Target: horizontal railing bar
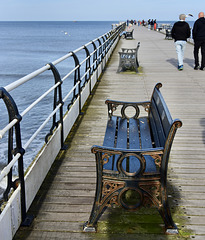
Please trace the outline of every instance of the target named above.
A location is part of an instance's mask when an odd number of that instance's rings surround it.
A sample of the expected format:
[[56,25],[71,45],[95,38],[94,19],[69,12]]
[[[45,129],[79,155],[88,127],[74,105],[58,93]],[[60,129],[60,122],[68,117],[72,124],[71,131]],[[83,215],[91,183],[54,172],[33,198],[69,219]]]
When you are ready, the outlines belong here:
[[80,83],[80,82],[79,80],[76,84],[64,98],[63,101],[64,103],[73,91],[74,90],[75,90]]
[[42,95],[37,99],[28,107],[20,114],[22,117],[28,112],[36,105],[45,97],[52,91],[62,83],[59,82],[57,83],[52,87],[48,90]]
[[[37,76],[45,71],[50,69],[50,65],[47,65],[37,70],[14,82],[4,87],[8,93],[9,92],[12,91],[12,90],[26,82]],[[53,65],[56,65],[66,59],[72,56],[72,51],[64,56],[52,62]],[[73,51],[75,53],[76,53],[84,48],[84,46],[88,46],[99,39],[106,35],[107,34],[105,34],[101,36],[88,43]],[[102,46],[107,40],[101,45]],[[99,49],[100,45],[99,47],[96,49]],[[95,49],[94,53],[96,51]]]
[[84,45],[85,46],[87,47],[88,46],[91,44],[93,43],[91,42],[94,42],[106,35],[111,31],[108,31],[108,32],[93,40]]
[[[59,106],[55,109],[44,122],[32,136],[27,142],[24,146],[24,150],[26,150],[31,143],[38,134],[45,126],[47,123],[51,118],[57,111],[62,105],[63,104],[59,104]],[[10,170],[19,158],[22,155],[19,153],[17,153],[10,163],[1,171],[0,177],[0,181],[8,174]]]
[[62,78],[62,82],[63,81],[69,77],[72,73],[80,67],[80,65],[78,65],[66,75]]
[[81,63],[80,61],[80,65],[82,65],[85,61],[86,63],[86,60],[90,58],[90,54],[89,56],[85,58]]
[[[51,114],[47,117],[43,123],[31,137],[26,143],[23,147],[23,148],[25,151],[28,147],[39,133],[46,125],[48,122],[59,109],[62,105],[62,103],[60,103]],[[1,171],[0,177],[0,181],[8,174],[10,170],[19,158],[22,155],[19,153],[17,153],[10,163]]]
[[18,159],[20,158],[21,154],[19,153],[17,153],[10,163],[5,167],[4,168],[1,172],[0,177],[0,182],[1,182],[3,178],[7,175],[8,175],[8,174],[10,170]]
[[[103,37],[107,35],[110,31],[108,31],[108,32],[93,40],[89,42],[75,50],[72,52],[76,53],[84,48],[85,45],[86,47],[92,44],[92,42],[94,42]],[[58,59],[53,62],[51,62],[55,65],[59,63],[72,55],[72,53],[68,53],[68,54]],[[105,42],[109,40],[107,38]],[[112,35],[114,35],[113,33]]]
[[63,61],[73,55],[71,54],[73,53],[69,53],[56,60],[52,62],[53,65],[57,65],[59,63]]
[[6,132],[15,125],[18,121],[17,119],[13,119],[12,121],[1,130],[0,131],[0,139],[2,139]]
[[[46,96],[54,89],[61,84],[59,82],[53,86],[47,91],[37,99],[27,108],[20,114],[22,118],[26,113],[27,113],[36,105]],[[17,122],[18,121],[17,119],[13,119],[6,127],[0,130],[0,139],[3,138],[3,137],[7,131],[13,127]]]
[[[77,49],[76,48],[73,52],[76,53],[85,48],[83,47],[86,46],[86,47],[92,44],[92,42],[94,42],[106,35],[107,33],[97,38],[92,41],[91,41],[86,44],[82,46]],[[52,65],[56,65],[69,57],[72,56],[72,52],[70,53],[69,53],[66,55],[52,62],[54,64]]]
[[[23,116],[22,117],[28,112],[37,104],[46,96],[54,89],[58,86],[59,86],[60,83],[59,82],[52,87],[40,97],[35,101],[19,115]],[[16,124],[18,120],[17,119],[13,119],[6,127],[0,130],[0,139],[2,139],[6,132]],[[61,81],[63,81],[77,69],[79,66],[79,65],[75,67],[69,74],[68,76],[67,74],[65,79],[65,76],[64,79]],[[75,88],[72,88],[73,91],[76,87],[73,87]],[[66,98],[67,99],[69,96]]]
[[91,68],[88,68],[88,69],[83,75],[81,78],[81,82],[83,80],[86,75],[87,74],[88,74]]
[[45,120],[37,130],[26,143],[23,148],[26,150],[28,147],[32,142],[38,134],[46,125],[53,116],[58,110],[62,105],[62,103],[60,103],[60,105],[59,103],[53,112],[52,110],[52,112]]
[[10,84],[5,87],[3,88],[5,88],[7,92],[9,92],[19,86],[33,78],[44,72],[50,68],[50,66],[45,66],[29,74],[22,78],[21,78],[18,80]]

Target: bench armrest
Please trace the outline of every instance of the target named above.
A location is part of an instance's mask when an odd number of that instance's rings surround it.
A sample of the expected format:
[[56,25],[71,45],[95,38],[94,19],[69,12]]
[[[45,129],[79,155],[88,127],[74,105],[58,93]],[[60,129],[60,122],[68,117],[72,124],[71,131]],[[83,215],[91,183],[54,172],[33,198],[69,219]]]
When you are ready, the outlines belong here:
[[121,106],[121,112],[122,118],[128,118],[125,113],[125,109],[130,106],[136,109],[136,113],[134,117],[136,120],[138,117],[140,112],[139,107],[140,106],[144,107],[145,111],[148,112],[150,107],[150,101],[136,102],[128,102],[112,100],[107,99],[105,102],[108,106],[108,115],[110,119],[113,115],[113,112],[118,108],[116,107]]
[[[122,163],[125,158],[130,157],[135,157],[141,163],[141,167],[140,168],[143,173],[147,164],[147,160],[150,161],[150,157],[151,157],[155,164],[156,167],[157,165],[160,169],[161,168],[162,160],[164,152],[164,148],[161,147],[157,148],[137,149],[129,149],[115,148],[103,146],[99,146],[95,145],[91,148],[91,152],[95,154],[97,166],[101,169],[100,172],[102,172],[103,166],[103,165],[108,163],[108,162],[113,160],[111,160],[115,155],[118,159],[116,163],[118,167],[119,172],[124,172],[122,167]],[[126,173],[127,176],[135,176],[132,174]]]
[[127,149],[119,148],[109,147],[105,146],[93,145],[91,149],[92,154],[93,153],[100,152],[109,154],[110,153],[112,155],[127,154],[132,153],[146,155],[159,154],[163,154],[164,150],[164,148],[162,147],[154,148],[136,149]]

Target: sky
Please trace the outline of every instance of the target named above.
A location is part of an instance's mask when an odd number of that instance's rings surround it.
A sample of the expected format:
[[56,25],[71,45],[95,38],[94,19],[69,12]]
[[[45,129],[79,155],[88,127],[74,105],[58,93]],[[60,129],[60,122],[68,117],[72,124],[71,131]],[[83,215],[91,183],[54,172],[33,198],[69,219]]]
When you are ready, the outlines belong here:
[[50,0],[0,0],[0,21],[124,21],[127,19],[146,20],[150,18],[156,19],[160,21],[173,21],[177,20],[180,13],[190,14],[189,13],[193,14],[194,18],[186,19],[190,21],[196,20],[199,12],[204,11],[205,13],[205,7],[204,0],[138,0],[133,0],[131,1],[123,0]]

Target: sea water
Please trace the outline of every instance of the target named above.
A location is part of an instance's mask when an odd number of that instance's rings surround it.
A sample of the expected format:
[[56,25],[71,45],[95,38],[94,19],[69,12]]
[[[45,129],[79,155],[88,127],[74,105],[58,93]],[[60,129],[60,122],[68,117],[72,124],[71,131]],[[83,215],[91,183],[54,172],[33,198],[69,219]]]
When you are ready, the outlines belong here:
[[[0,87],[4,87],[13,82],[57,59],[95,39],[111,30],[112,24],[118,22],[110,21],[97,21],[71,22],[55,22],[49,21],[51,22],[0,22]],[[45,81],[44,75],[28,82],[17,89],[10,92],[16,103],[20,113],[39,96],[46,90],[48,89],[48,84],[53,85],[54,82]],[[51,112],[52,106],[49,107],[50,100],[45,98],[45,104],[37,107],[23,118],[21,125],[21,131],[22,141],[23,145],[27,141],[35,129],[40,125],[41,117],[46,112]],[[30,164],[33,158],[37,153],[43,144],[45,136],[48,132],[48,129],[42,131],[36,140],[32,144],[24,156],[24,163],[25,169]],[[0,170],[7,164],[7,137],[0,140]],[[8,114],[3,101],[0,101],[0,130],[8,124]],[[66,91],[68,92],[73,86],[73,81],[66,81]],[[68,74],[69,65],[64,66]]]

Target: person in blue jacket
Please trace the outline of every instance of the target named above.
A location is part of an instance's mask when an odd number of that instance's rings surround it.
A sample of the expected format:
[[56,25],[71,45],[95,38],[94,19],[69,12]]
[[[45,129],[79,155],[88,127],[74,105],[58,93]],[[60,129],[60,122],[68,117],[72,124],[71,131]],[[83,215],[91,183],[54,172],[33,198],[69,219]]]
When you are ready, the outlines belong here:
[[175,22],[173,26],[171,31],[172,37],[175,41],[175,45],[178,59],[178,70],[183,70],[183,63],[185,47],[186,47],[187,38],[189,38],[191,33],[189,24],[185,21],[186,17],[186,15],[185,14],[181,14],[180,13],[179,18],[180,21]]

